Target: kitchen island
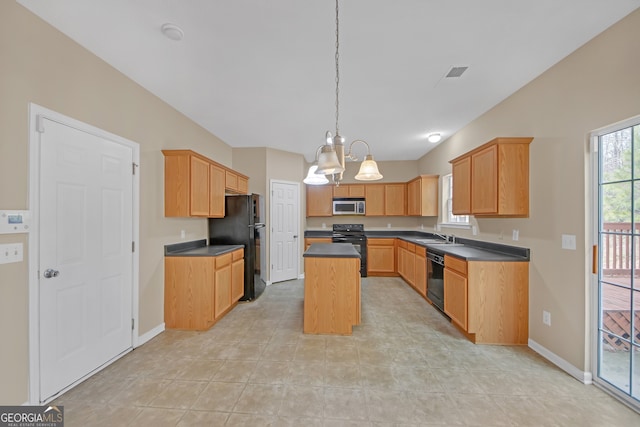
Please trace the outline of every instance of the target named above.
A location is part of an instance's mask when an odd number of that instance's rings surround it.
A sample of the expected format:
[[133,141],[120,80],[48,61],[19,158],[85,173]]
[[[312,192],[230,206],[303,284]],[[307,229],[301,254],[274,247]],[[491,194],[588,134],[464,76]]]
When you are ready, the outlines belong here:
[[360,324],[361,318],[360,255],[351,243],[313,243],[303,255],[305,272],[304,289],[304,321],[303,332],[310,334],[321,334],[352,335],[352,326]]

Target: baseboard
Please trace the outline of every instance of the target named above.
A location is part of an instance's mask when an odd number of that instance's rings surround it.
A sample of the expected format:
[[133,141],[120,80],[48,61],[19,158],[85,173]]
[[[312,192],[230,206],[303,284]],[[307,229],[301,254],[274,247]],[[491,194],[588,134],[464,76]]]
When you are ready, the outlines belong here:
[[304,273],[303,273],[299,275],[298,278],[299,279],[304,279],[305,275],[304,277]]
[[539,354],[579,381],[585,384],[592,384],[593,377],[591,372],[582,371],[567,361],[529,338],[528,342],[528,346],[537,353]]
[[152,339],[156,336],[163,332],[165,329],[165,325],[166,324],[162,323],[161,324],[142,335],[137,338],[136,343],[134,343],[134,348],[140,347],[141,346]]

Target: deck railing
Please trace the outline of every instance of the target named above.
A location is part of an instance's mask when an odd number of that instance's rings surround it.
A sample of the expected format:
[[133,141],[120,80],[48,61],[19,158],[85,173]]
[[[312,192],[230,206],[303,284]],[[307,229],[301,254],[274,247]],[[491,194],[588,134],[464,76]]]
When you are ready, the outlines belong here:
[[631,223],[604,223],[603,226],[601,253],[602,272],[604,276],[614,276],[631,277],[632,271],[635,270],[635,277],[640,276],[640,223],[636,223],[634,233],[632,233]]

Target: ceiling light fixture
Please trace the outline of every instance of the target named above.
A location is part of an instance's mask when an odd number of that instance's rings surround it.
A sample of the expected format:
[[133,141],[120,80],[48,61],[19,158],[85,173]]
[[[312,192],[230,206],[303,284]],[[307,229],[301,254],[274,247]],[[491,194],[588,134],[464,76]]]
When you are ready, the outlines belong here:
[[329,181],[326,176],[327,175],[321,174],[317,174],[316,171],[318,167],[318,158],[320,150],[324,146],[321,146],[317,149],[314,163],[310,167],[307,175],[303,181],[305,184],[312,185],[320,185],[327,184]]
[[169,23],[164,23],[161,28],[161,32],[168,38],[175,41],[179,41],[183,39],[184,33],[182,29],[176,25]]
[[307,177],[303,182],[314,185],[321,185],[307,180],[312,172],[311,169],[315,167],[314,174],[326,176],[331,175],[333,181],[337,186],[342,179],[345,168],[345,161],[347,158],[351,160],[357,161],[357,157],[353,155],[352,150],[354,143],[363,143],[367,148],[367,153],[358,173],[355,177],[356,180],[372,181],[384,178],[379,172],[378,167],[371,154],[369,144],[362,140],[354,140],[349,146],[349,150],[346,155],[344,145],[345,139],[339,133],[339,82],[340,78],[339,69],[339,0],[336,0],[336,45],[335,57],[336,79],[336,114],[335,137],[328,130],[326,133],[326,144],[322,145],[317,149],[316,153],[317,167],[315,161],[310,168]]
[[440,141],[442,138],[441,134],[439,133],[432,133],[427,136],[427,140],[432,143],[436,143]]

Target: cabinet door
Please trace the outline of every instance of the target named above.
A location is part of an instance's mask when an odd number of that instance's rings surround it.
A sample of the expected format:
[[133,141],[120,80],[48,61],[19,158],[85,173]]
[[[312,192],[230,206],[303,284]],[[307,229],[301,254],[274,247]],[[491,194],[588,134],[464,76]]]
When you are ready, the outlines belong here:
[[402,183],[397,184],[385,184],[385,216],[404,216],[406,213],[406,184]]
[[167,328],[199,330],[204,330],[212,325],[214,318],[213,291],[212,285],[214,274],[214,266],[212,257],[165,257],[165,281],[164,314],[165,324]]
[[344,198],[349,197],[349,185],[345,184],[337,186],[333,186],[333,197],[339,197]]
[[234,303],[244,296],[244,259],[240,259],[232,262],[231,273],[231,284],[232,282],[231,291],[231,302]]
[[242,176],[238,175],[237,180],[237,191],[241,194],[248,194],[248,179]]
[[421,182],[419,178],[411,181],[407,184],[407,216],[417,216],[421,215],[420,209],[421,203],[421,199],[420,195],[421,189]]
[[197,157],[192,156],[190,161],[191,165],[190,180],[190,214],[193,216],[203,216],[207,217],[209,214],[209,163]]
[[413,287],[415,287],[415,254],[413,251],[407,250],[405,256],[405,264],[406,262],[405,269],[406,275],[405,280]]
[[225,170],[213,164],[209,165],[209,216],[219,218],[224,217],[225,213]]
[[467,312],[468,302],[467,281],[466,277],[446,267],[444,273],[444,310],[447,315],[466,331],[467,329]]
[[[471,156],[471,175],[472,179],[471,196],[471,211],[475,214],[490,214],[498,212],[498,145],[492,145],[476,153]],[[456,187],[454,182],[454,192]]]
[[416,248],[415,261],[415,274],[414,287],[422,296],[426,296],[426,263],[425,248]]
[[385,184],[367,184],[365,190],[366,216],[384,216],[385,212]]
[[467,215],[471,214],[471,157],[466,157],[453,164],[452,165],[453,196],[452,197],[452,212],[456,215]]
[[394,254],[395,250],[393,239],[368,239],[367,244],[367,273],[375,275],[376,273],[391,274],[396,272],[395,263],[395,258]]
[[307,217],[315,217],[332,216],[333,209],[332,205],[333,191],[332,187],[327,185],[321,186],[311,186],[307,185]]
[[214,290],[214,296],[215,318],[217,319],[231,306],[232,282],[232,253],[225,254],[215,258]]
[[365,186],[362,184],[350,184],[349,186],[348,184],[349,192],[349,197],[365,197]]

